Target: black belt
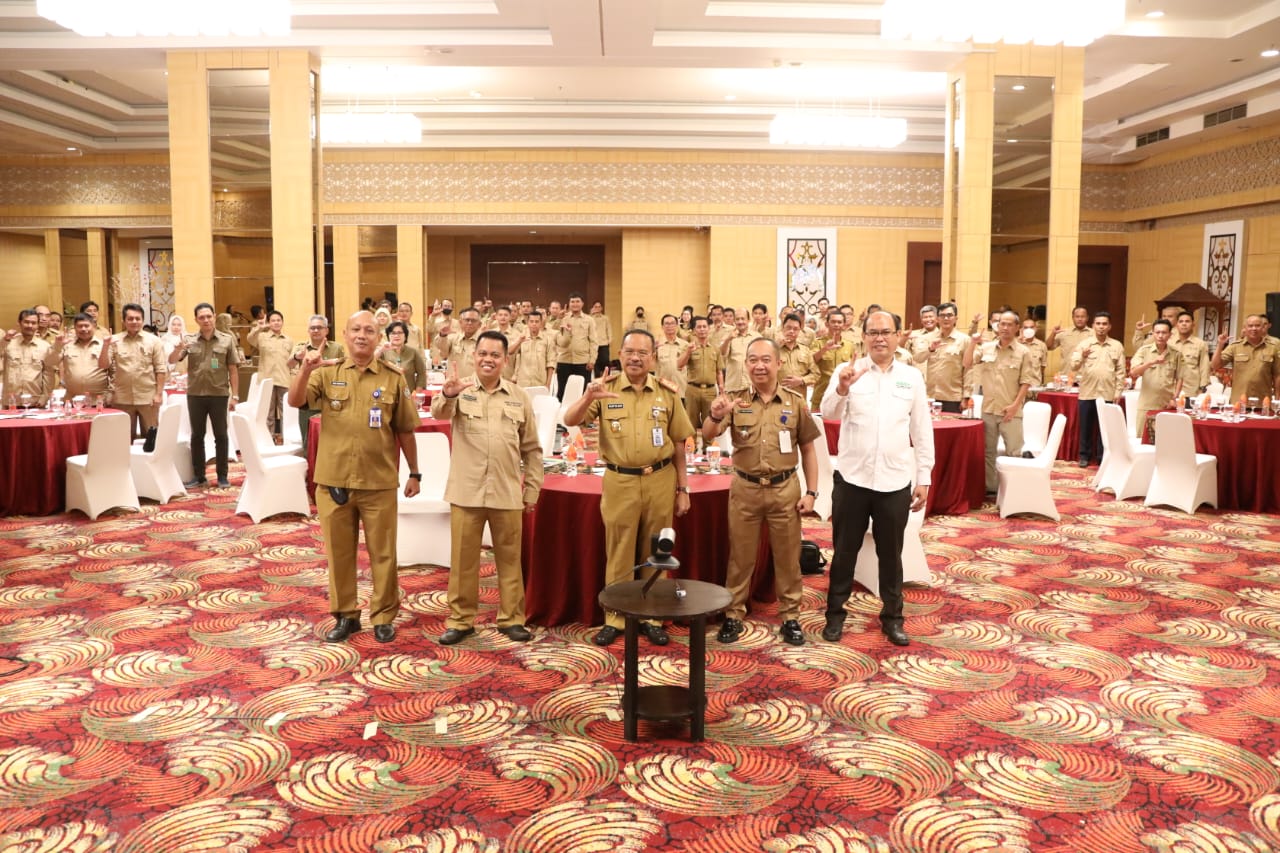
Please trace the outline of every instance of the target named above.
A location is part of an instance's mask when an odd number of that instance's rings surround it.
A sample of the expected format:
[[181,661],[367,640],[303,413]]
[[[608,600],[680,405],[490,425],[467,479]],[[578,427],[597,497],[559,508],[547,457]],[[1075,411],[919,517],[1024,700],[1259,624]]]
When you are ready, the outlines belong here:
[[750,482],[763,486],[770,486],[777,485],[786,481],[792,477],[795,473],[795,468],[778,474],[760,476],[748,474],[740,469],[735,468],[734,471],[739,477]]
[[712,388],[716,387],[716,383],[704,383],[690,382],[689,385],[700,388]]
[[662,469],[672,463],[672,458],[667,458],[649,466],[637,468],[638,467],[624,467],[615,465],[611,463],[606,463],[605,467],[610,471],[624,475],[637,476],[641,476],[650,474]]

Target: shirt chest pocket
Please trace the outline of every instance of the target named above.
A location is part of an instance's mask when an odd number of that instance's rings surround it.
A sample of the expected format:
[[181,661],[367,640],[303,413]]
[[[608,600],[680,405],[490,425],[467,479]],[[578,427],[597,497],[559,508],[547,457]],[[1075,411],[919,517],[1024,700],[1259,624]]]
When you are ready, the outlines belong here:
[[526,414],[523,406],[516,404],[503,405],[501,421],[505,435],[517,435],[522,427],[526,419]]
[[1252,357],[1250,353],[1246,352],[1241,352],[1235,355],[1234,361],[1241,363],[1245,363],[1250,362]]
[[637,421],[627,410],[623,409],[610,410],[606,408],[601,412],[599,429],[603,432],[607,432],[615,438],[625,435],[631,435],[636,427]]
[[752,442],[759,439],[762,425],[762,419],[759,413],[753,409],[749,410],[735,408],[732,420],[732,427],[735,441],[742,443]]
[[484,405],[479,399],[465,394],[459,397],[457,408],[459,416],[454,422],[463,432],[478,432],[484,430]]

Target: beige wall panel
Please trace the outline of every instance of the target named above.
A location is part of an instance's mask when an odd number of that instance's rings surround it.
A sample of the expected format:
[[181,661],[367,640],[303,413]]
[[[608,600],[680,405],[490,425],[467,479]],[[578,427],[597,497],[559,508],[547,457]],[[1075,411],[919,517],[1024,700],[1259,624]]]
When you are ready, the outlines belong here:
[[408,301],[414,308],[415,320],[420,320],[425,299],[424,253],[425,247],[423,227],[414,225],[396,227],[396,267],[397,289],[400,301]]
[[615,325],[615,340],[619,340],[620,327],[630,320],[636,307],[643,306],[652,332],[658,335],[658,321],[664,312],[678,315],[684,304],[692,304],[699,309],[705,308],[710,292],[710,271],[714,237],[706,232],[689,229],[625,229],[621,238],[621,277],[619,297],[608,312]]
[[61,301],[52,297],[49,293],[44,234],[40,232],[24,233],[0,232],[0,257],[4,257],[4,286],[0,288],[0,329],[17,328],[17,315],[20,310],[44,303],[59,311],[64,310]]
[[333,315],[331,319],[331,327],[338,330],[344,328],[346,318],[358,309],[361,299],[359,292],[359,251],[358,226],[338,226],[332,228],[332,245],[334,280],[333,290],[334,294]]
[[[91,298],[90,291],[88,247],[88,240],[85,232],[72,230],[63,230],[59,244],[59,260],[64,301],[78,309],[80,305]],[[103,300],[94,299],[102,306]]]
[[[734,307],[749,306],[759,301],[770,306],[771,313],[777,309],[777,233],[774,227],[751,227],[715,226],[710,229],[710,269],[708,299],[701,300],[704,310],[707,301]],[[683,300],[675,307],[680,308],[686,301],[697,306],[696,300]]]

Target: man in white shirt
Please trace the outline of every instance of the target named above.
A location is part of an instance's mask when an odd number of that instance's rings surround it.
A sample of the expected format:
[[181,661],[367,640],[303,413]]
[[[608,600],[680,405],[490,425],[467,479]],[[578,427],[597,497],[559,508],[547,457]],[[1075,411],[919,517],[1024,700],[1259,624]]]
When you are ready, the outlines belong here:
[[901,555],[908,513],[925,507],[934,461],[933,433],[923,376],[917,368],[894,360],[901,327],[893,314],[877,310],[867,318],[864,339],[869,355],[841,365],[820,404],[823,418],[841,420],[841,434],[833,479],[832,518],[834,553],[831,565],[823,639],[838,642],[846,615],[845,606],[851,592],[857,556],[870,520],[879,564],[879,590],[882,601],[881,630],[894,645],[905,646],[910,642],[903,628],[902,566]]

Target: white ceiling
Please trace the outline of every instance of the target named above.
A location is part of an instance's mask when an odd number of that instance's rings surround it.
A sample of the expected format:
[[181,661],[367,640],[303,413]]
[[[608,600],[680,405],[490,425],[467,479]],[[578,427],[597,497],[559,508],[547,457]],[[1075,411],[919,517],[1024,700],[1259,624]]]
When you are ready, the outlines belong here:
[[[942,152],[945,73],[969,47],[884,41],[878,37],[881,2],[801,2],[797,0],[489,0],[295,0],[292,35],[278,39],[82,38],[36,16],[34,0],[0,0],[0,153],[74,156],[75,152],[163,151],[167,129],[164,53],[169,48],[273,46],[311,48],[321,59],[325,111],[413,110],[424,122],[424,148],[566,147],[769,150],[768,123],[779,109],[803,106],[906,117],[910,134],[902,152]],[[1127,24],[1086,49],[1085,158],[1090,163],[1122,162],[1280,118],[1280,59],[1263,59],[1259,51],[1280,42],[1280,0],[1128,0]],[[1211,131],[1203,131],[1202,114],[1247,101],[1249,118]],[[1134,135],[1167,125],[1174,127],[1171,140],[1133,151]],[[255,93],[250,85],[239,100],[228,91],[227,109],[251,105]],[[1010,125],[1007,136],[1038,136],[1034,121],[1024,127]],[[252,162],[257,142],[241,145],[240,155]]]

